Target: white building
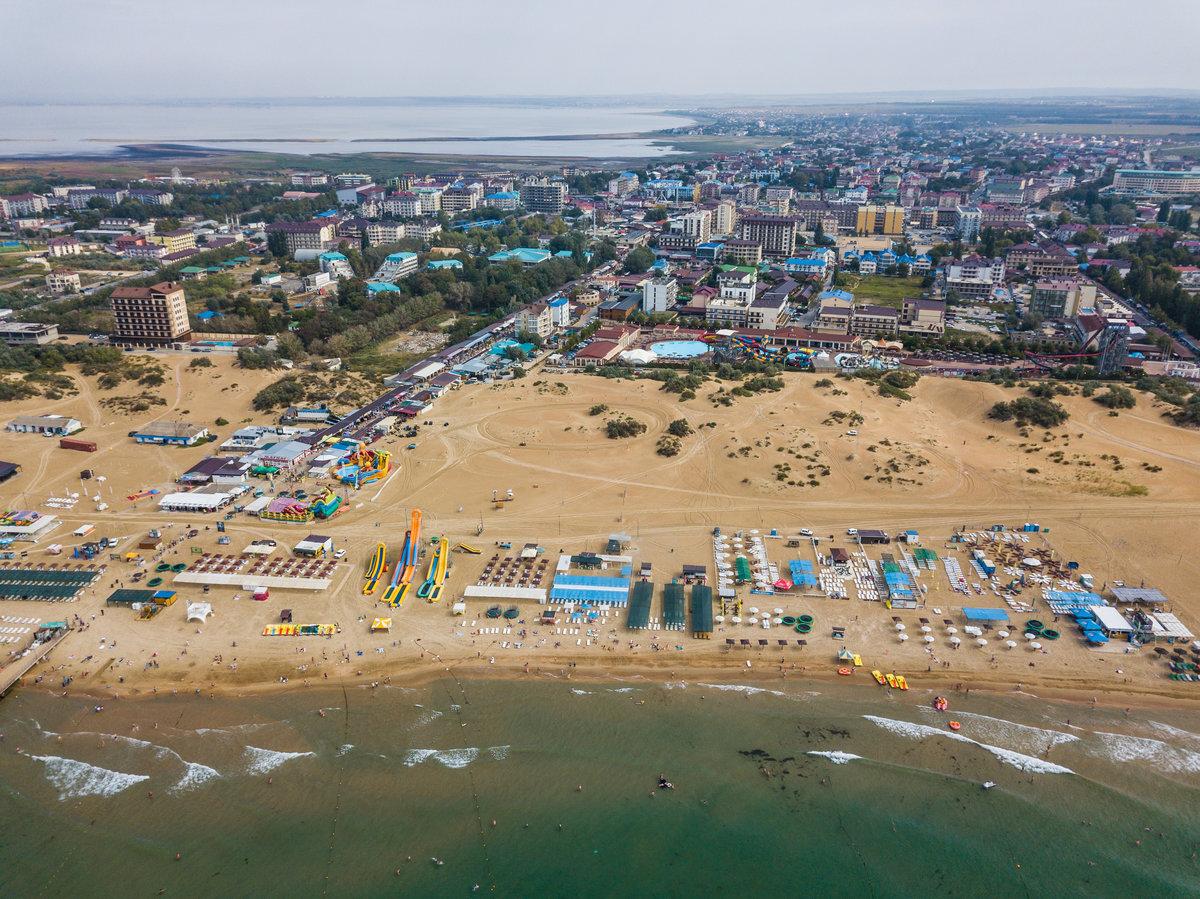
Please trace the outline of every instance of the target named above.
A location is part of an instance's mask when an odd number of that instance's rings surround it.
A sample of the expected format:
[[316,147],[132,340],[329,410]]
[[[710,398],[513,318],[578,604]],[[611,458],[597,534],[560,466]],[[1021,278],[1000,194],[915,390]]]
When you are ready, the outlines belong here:
[[695,244],[708,242],[712,232],[712,212],[706,209],[693,211],[681,217],[681,221],[683,234]]
[[23,433],[39,433],[47,435],[64,436],[82,430],[83,426],[79,420],[49,413],[41,416],[25,415],[17,416],[6,425],[7,430]]
[[383,281],[390,282],[406,276],[416,271],[418,267],[418,255],[410,252],[397,252],[387,256],[381,266],[372,277],[371,281]]
[[678,286],[676,280],[671,278],[661,277],[646,281],[643,286],[642,311],[647,314],[665,313],[677,303]]

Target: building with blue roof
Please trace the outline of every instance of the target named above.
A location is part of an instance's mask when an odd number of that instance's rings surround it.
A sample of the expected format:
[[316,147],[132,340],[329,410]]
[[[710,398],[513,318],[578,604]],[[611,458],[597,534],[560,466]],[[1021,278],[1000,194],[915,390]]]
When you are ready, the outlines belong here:
[[514,260],[527,267],[539,264],[551,258],[550,250],[524,248],[518,248],[499,252],[488,257],[490,263],[503,264]]
[[463,269],[463,264],[460,260],[452,259],[447,259],[445,260],[433,260],[427,263],[426,268],[433,271]]
[[366,289],[369,296],[373,296],[380,293],[391,292],[400,292],[398,287],[394,284],[389,282],[367,282]]
[[820,259],[798,258],[787,259],[780,268],[790,273],[811,276],[824,276],[827,267],[824,261]]
[[822,301],[829,300],[841,300],[847,302],[853,302],[854,295],[847,291],[839,289],[831,289],[821,293],[818,299]]

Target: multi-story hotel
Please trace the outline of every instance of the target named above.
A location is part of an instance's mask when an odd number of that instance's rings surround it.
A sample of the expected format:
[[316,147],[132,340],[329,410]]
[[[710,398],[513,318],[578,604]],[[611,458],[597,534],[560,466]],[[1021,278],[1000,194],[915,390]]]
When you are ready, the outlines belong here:
[[182,285],[172,282],[161,282],[150,287],[117,287],[109,297],[114,318],[113,342],[149,345],[164,345],[190,339],[191,329]]

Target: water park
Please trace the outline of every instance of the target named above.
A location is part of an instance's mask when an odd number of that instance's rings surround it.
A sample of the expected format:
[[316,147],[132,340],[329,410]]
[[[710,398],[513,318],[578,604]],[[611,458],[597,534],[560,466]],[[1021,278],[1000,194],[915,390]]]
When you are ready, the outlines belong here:
[[817,351],[805,348],[793,348],[771,347],[756,339],[735,334],[732,338],[733,347],[741,350],[748,356],[757,361],[797,368],[806,368],[811,367],[813,357],[818,355]]
[[417,593],[418,597],[426,599],[432,603],[440,600],[448,570],[452,563],[450,543],[444,536],[433,541],[434,553],[430,563],[428,577],[419,587]]
[[385,451],[371,449],[364,443],[359,443],[352,453],[344,459],[344,464],[334,472],[334,477],[343,484],[357,489],[385,478],[391,467],[391,454]]
[[342,501],[329,487],[325,487],[316,498],[286,496],[282,495],[272,498],[268,506],[258,514],[261,519],[293,523],[306,523],[316,520],[327,520],[340,514]]
[[386,557],[387,548],[385,542],[380,542],[371,558],[365,574],[366,582],[363,589],[363,595],[372,595],[375,591],[382,576],[387,571]]
[[410,529],[406,532],[400,558],[395,565],[392,579],[383,596],[383,601],[394,608],[402,605],[412,584],[420,554],[420,534],[422,513],[415,508],[412,512]]

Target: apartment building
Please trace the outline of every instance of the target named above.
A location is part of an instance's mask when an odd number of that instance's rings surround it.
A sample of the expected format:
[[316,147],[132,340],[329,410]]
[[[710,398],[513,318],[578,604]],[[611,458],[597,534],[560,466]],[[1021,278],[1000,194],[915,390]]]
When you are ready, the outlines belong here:
[[6,216],[14,218],[26,216],[35,216],[49,209],[49,203],[44,196],[31,193],[26,193],[4,197],[5,205],[7,209]]
[[421,215],[421,200],[414,194],[410,192],[403,192],[391,195],[382,202],[382,210],[384,214],[397,216],[403,218],[412,218]]
[[171,205],[174,201],[174,193],[154,188],[140,187],[142,188],[131,188],[129,192],[129,199],[147,206],[154,206],[161,207]]
[[983,213],[978,206],[958,206],[955,210],[956,227],[960,238],[965,241],[972,242],[978,239],[981,230]]
[[333,181],[339,188],[358,187],[368,185],[372,183],[372,179],[369,175],[361,173],[343,173],[334,176]]
[[712,210],[712,218],[711,227],[712,233],[723,235],[729,235],[734,233],[737,226],[737,209],[735,203],[728,201],[718,203]]
[[1072,318],[1079,314],[1083,309],[1095,309],[1096,293],[1095,285],[1078,278],[1056,278],[1037,281],[1032,289],[1030,304],[1030,312],[1048,319]]
[[650,279],[643,284],[642,311],[648,314],[659,314],[667,312],[676,305],[678,293],[678,283],[674,278],[661,277]]
[[1174,195],[1200,193],[1200,170],[1174,171],[1126,169],[1117,169],[1114,175],[1113,192],[1122,196],[1141,195]]
[[872,204],[859,206],[856,213],[855,233],[862,235],[872,235],[899,236],[903,234],[905,225],[905,215],[903,207],[892,205],[881,206]]
[[712,234],[712,214],[710,210],[704,209],[691,211],[677,220],[681,223],[683,234],[690,239],[692,246],[707,242]]
[[441,196],[441,209],[448,214],[452,214],[477,208],[479,197],[479,193],[475,188],[459,186],[452,186],[445,189]]
[[549,304],[542,302],[538,302],[522,308],[516,313],[515,326],[517,334],[524,332],[532,333],[543,339],[551,335],[554,329],[553,314]]
[[166,345],[187,340],[192,333],[182,286],[174,282],[161,282],[150,287],[118,286],[109,297],[114,320],[113,342],[149,345]]
[[336,245],[338,219],[329,218],[300,222],[277,222],[267,225],[267,234],[280,233],[285,234],[288,251],[292,253],[301,249],[323,250]]
[[365,232],[369,245],[374,246],[396,242],[406,237],[406,227],[404,223],[383,221],[368,224]]
[[[741,225],[741,239],[758,243],[765,256],[788,258],[794,253],[797,226],[796,219],[790,216],[764,215],[749,215],[742,218]],[[728,253],[729,244],[725,246]]]
[[290,181],[291,185],[295,186],[312,187],[323,187],[329,185],[329,179],[326,174],[318,172],[300,172],[291,174]]
[[81,286],[79,274],[71,271],[63,270],[53,270],[46,275],[45,283],[48,290],[57,293],[79,293]]
[[567,185],[561,181],[551,181],[544,179],[534,179],[523,183],[520,189],[521,205],[531,212],[552,215],[560,215],[565,208],[567,193]]
[[181,229],[165,232],[158,232],[148,237],[151,241],[164,247],[168,255],[179,252],[183,250],[194,249],[196,245],[194,232],[187,229]]
[[84,188],[68,190],[66,200],[70,209],[77,211],[88,209],[92,200],[96,199],[105,201],[111,206],[115,206],[123,202],[128,196],[128,190],[114,188]]
[[60,257],[74,255],[78,255],[83,252],[81,243],[75,238],[70,236],[64,237],[52,238],[47,241],[47,249],[49,257]]
[[945,291],[955,290],[961,297],[982,300],[991,300],[996,289],[1003,286],[1006,269],[1004,260],[997,258],[985,258],[973,255],[960,260],[950,259],[945,266]]

